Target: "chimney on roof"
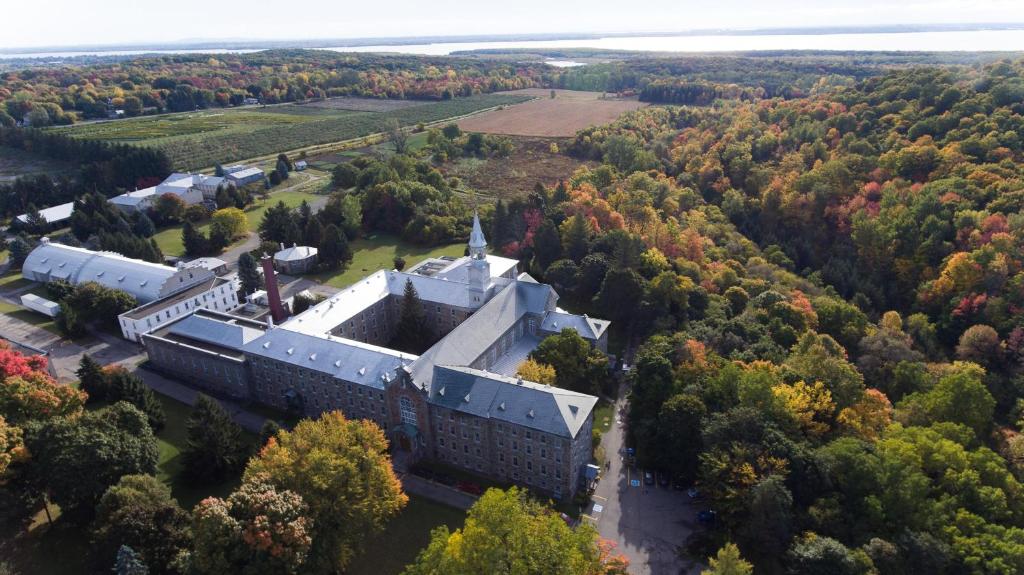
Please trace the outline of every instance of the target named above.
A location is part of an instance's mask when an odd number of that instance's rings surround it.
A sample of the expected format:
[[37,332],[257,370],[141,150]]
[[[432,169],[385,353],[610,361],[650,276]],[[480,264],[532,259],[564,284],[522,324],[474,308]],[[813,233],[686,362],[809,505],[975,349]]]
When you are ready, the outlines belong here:
[[271,257],[265,254],[261,259],[262,268],[264,272],[267,296],[273,322],[280,322],[284,320],[287,315],[281,300],[279,289]]
[[285,244],[283,242],[279,242],[280,248],[282,250],[286,249],[285,248]]
[[274,322],[273,317],[268,315],[266,319],[268,330],[274,328]]

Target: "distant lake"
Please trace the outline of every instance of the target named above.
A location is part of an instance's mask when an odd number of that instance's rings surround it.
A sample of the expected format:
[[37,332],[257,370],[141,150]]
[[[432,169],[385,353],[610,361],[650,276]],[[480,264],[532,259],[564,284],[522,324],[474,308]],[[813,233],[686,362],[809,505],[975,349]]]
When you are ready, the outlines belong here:
[[937,32],[776,35],[709,35],[614,37],[588,39],[528,41],[514,41],[337,47],[325,48],[331,50],[345,52],[394,52],[425,55],[447,55],[453,52],[486,49],[503,49],[584,48],[618,50],[667,52],[705,52],[771,50],[914,51],[1024,51],[1024,30],[978,30],[974,31],[941,31]]
[[[323,49],[341,52],[388,52],[423,55],[447,55],[453,52],[487,49],[549,49],[580,48],[664,52],[713,52],[775,50],[901,51],[1024,51],[1024,30],[975,30],[969,31],[827,34],[756,34],[613,37],[586,39],[558,40],[431,43],[427,44],[393,44],[328,47]],[[51,58],[56,59],[88,55],[182,54],[199,53],[247,53],[259,51],[255,49],[217,49],[56,51],[12,54],[0,52],[0,59],[21,58]],[[580,64],[572,61],[552,60],[549,64],[565,67]]]

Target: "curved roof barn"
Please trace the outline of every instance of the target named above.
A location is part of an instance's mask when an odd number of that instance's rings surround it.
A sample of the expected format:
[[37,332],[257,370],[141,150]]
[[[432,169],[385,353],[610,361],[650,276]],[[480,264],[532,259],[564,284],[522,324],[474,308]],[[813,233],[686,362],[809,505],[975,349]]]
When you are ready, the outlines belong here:
[[92,281],[108,287],[122,290],[132,295],[141,303],[149,303],[213,278],[214,274],[208,270],[195,268],[181,269],[130,258],[111,252],[100,252],[51,242],[44,237],[39,245],[30,253],[23,264],[22,273],[25,279],[41,282],[64,280],[75,285]]

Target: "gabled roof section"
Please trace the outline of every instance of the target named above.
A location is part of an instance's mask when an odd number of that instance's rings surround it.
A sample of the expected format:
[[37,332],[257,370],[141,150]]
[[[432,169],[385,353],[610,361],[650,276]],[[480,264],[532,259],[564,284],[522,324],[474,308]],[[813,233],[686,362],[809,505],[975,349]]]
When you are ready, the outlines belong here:
[[468,414],[506,422],[569,438],[575,438],[595,407],[598,399],[589,395],[465,367],[436,366],[429,398],[430,403]]
[[604,334],[610,324],[608,320],[590,318],[589,316],[572,314],[559,309],[546,313],[541,324],[541,329],[544,331],[557,333],[566,328],[571,328],[584,338],[596,341]]

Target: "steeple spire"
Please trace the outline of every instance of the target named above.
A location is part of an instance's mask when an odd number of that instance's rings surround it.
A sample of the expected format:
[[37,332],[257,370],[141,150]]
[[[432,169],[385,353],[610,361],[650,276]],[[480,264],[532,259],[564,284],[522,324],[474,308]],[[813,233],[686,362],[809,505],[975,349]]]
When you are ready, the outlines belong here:
[[476,259],[484,259],[486,256],[487,243],[480,224],[478,213],[475,212],[474,215],[472,229],[469,241],[469,248],[470,256]]

